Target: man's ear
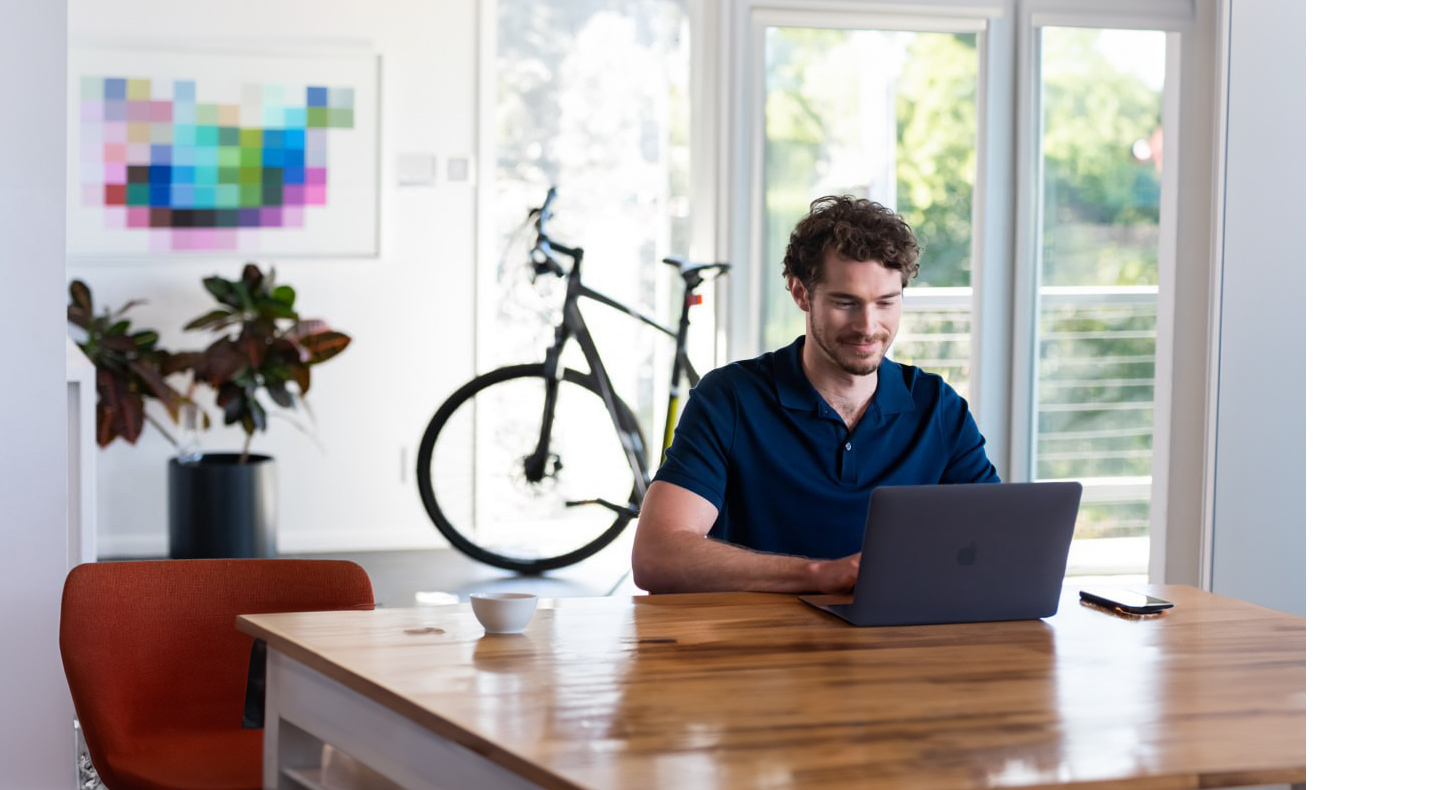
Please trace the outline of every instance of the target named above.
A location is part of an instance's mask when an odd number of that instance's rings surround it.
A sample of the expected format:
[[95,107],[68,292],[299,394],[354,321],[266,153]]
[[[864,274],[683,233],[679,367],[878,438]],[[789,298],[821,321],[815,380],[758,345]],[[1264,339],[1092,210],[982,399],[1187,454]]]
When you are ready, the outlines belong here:
[[790,293],[798,307],[805,312],[809,312],[810,307],[809,300],[809,294],[804,284],[796,277],[792,276],[788,278],[787,286]]

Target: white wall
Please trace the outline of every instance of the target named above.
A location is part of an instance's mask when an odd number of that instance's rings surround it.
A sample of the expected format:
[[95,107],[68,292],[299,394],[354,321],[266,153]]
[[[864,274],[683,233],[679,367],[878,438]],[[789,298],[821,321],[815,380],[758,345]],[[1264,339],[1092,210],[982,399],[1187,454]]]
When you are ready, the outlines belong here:
[[58,633],[60,593],[67,568],[65,377],[63,298],[65,4],[47,0],[0,0],[0,105],[6,108],[6,123],[0,123],[0,150],[9,154],[0,170],[0,282],[4,282],[5,307],[0,312],[0,334],[7,338],[4,373],[0,377],[0,539],[0,595],[4,644],[0,675],[0,789],[57,789],[75,786],[74,739],[69,697],[59,662]]
[[1213,591],[1293,613],[1305,615],[1305,467],[1305,0],[1230,3],[1229,61],[1216,415],[1215,482],[1211,578]]
[[[430,415],[448,393],[472,376],[476,193],[470,186],[398,187],[393,173],[399,152],[433,153],[443,164],[445,156],[474,154],[476,143],[476,3],[472,0],[431,0],[417,5],[384,0],[223,0],[183,4],[168,0],[71,0],[71,43],[109,42],[164,46],[284,47],[298,52],[367,49],[380,54],[381,70],[382,253],[378,259],[278,259],[259,263],[277,266],[279,281],[295,285],[300,314],[323,318],[355,339],[347,352],[315,369],[310,397],[320,446],[278,418],[252,449],[277,456],[280,482],[280,552],[445,545],[424,514],[414,485],[414,449]],[[136,263],[72,261],[67,273],[88,281],[98,303],[116,307],[135,297],[150,301],[133,312],[137,325],[159,329],[165,346],[197,348],[208,342],[206,335],[179,331],[185,322],[210,308],[200,279],[215,272],[237,277],[245,256],[229,258]],[[157,555],[166,552],[165,467],[172,448],[149,428],[136,447],[118,442],[99,454],[99,509],[100,555]],[[202,439],[205,450],[238,450],[243,436],[237,429],[213,430]]]

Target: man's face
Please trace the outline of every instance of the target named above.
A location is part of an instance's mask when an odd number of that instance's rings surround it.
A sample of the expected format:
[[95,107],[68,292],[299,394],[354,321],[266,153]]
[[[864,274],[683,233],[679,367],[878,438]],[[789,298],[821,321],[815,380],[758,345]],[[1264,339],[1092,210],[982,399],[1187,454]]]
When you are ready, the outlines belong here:
[[818,360],[855,376],[865,376],[876,372],[893,340],[900,323],[902,299],[902,275],[899,270],[888,268],[878,261],[854,261],[843,259],[829,252],[822,267],[822,276],[810,292],[794,277],[789,285],[794,300],[807,314],[807,342],[821,353]]

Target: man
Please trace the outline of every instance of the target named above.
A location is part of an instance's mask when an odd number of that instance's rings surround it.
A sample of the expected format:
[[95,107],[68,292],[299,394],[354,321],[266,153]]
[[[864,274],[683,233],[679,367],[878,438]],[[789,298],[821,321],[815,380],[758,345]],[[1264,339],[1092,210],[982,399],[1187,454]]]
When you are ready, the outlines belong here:
[[643,502],[633,552],[634,583],[652,592],[743,590],[846,593],[854,586],[870,491],[877,485],[995,482],[999,479],[965,401],[940,377],[885,358],[900,324],[903,289],[917,273],[920,249],[907,223],[880,203],[849,197],[818,198],[790,236],[783,269],[791,296],[806,316],[805,334],[785,348],[711,371],[695,388],[679,422],[674,441]]

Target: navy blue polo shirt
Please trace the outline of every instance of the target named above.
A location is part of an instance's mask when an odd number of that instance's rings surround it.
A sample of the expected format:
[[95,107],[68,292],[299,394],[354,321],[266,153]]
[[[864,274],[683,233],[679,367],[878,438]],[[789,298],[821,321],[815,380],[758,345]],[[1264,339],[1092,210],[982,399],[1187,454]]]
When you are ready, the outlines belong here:
[[876,395],[852,431],[806,379],[801,362],[804,335],[788,347],[748,360],[731,363],[707,374],[694,389],[678,423],[674,441],[655,477],[697,493],[719,508],[710,536],[761,551],[830,559],[860,551],[871,489],[880,485],[1000,482],[984,450],[984,441],[963,398],[939,376],[886,359],[879,368]]

